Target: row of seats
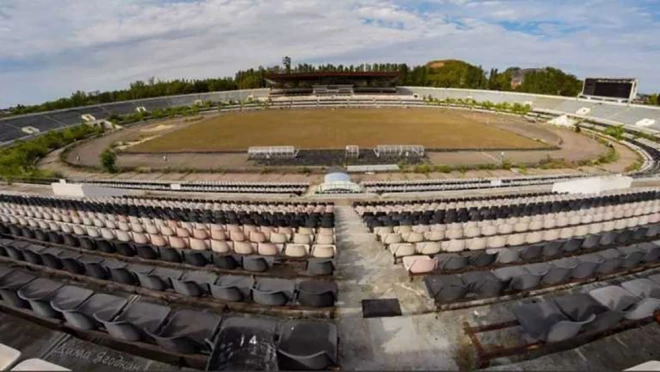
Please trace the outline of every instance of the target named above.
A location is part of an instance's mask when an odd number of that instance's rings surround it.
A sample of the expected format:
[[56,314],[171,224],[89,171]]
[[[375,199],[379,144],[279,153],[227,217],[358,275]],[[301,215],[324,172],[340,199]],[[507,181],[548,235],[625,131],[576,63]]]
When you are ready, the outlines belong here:
[[587,206],[599,206],[655,199],[653,195],[655,189],[632,189],[630,190],[619,190],[598,194],[582,194],[548,193],[494,195],[454,198],[402,200],[394,201],[389,200],[385,201],[355,202],[354,207],[358,214],[387,212],[399,212],[406,211],[415,212],[431,210],[449,210],[454,209],[511,206],[533,206],[540,203],[542,207],[556,207],[557,202],[565,206],[571,205],[580,209]]
[[[334,213],[324,211],[320,212],[272,211],[259,212],[242,210],[236,211],[231,210],[227,211],[220,210],[177,208],[158,206],[126,206],[121,204],[105,203],[90,203],[77,200],[46,198],[30,196],[0,195],[0,205],[8,208],[24,206],[29,208],[21,208],[37,213],[49,213],[67,215],[71,218],[78,214],[79,219],[86,216],[80,212],[89,212],[100,213],[114,219],[134,217],[146,217],[156,219],[183,221],[193,223],[217,224],[258,225],[264,226],[289,227],[296,228],[301,226],[311,228],[334,228]],[[88,218],[102,217],[97,215],[87,213]]]
[[[257,243],[245,240],[239,241],[231,241],[208,239],[204,240],[184,237],[121,231],[104,228],[99,230],[95,228],[63,223],[52,223],[46,224],[41,220],[27,218],[16,224],[9,224],[8,231],[15,236],[23,236],[29,239],[34,239],[93,250],[98,249],[108,253],[119,252],[128,256],[138,255],[143,258],[154,259],[163,256],[163,251],[167,251],[168,260],[181,263],[185,250],[192,250],[191,255],[200,255],[205,256],[203,252],[210,256],[212,252],[224,254],[278,256],[296,258],[312,257],[321,258],[334,258],[338,248],[333,244],[274,243],[265,241]],[[297,235],[299,241],[313,242],[309,235]],[[329,235],[319,235],[321,241],[333,241],[333,237]],[[283,235],[277,234],[282,241],[286,241]]]
[[574,176],[557,177],[541,179],[530,179],[524,178],[508,180],[507,182],[470,182],[451,184],[444,184],[441,179],[436,182],[424,182],[410,181],[404,184],[395,184],[391,185],[384,182],[380,185],[367,185],[363,184],[364,188],[367,192],[378,193],[401,193],[418,192],[441,191],[465,190],[486,189],[492,189],[514,187],[534,186],[550,184],[560,181],[570,180],[582,177],[583,176]]
[[459,239],[437,242],[397,243],[390,243],[388,248],[395,260],[399,258],[416,254],[422,254],[429,255],[444,252],[478,251],[490,249],[496,249],[508,247],[516,247],[579,237],[583,237],[587,245],[598,244],[610,244],[616,240],[624,242],[629,240],[644,237],[650,238],[657,235],[660,230],[660,225],[656,223],[641,226],[639,222],[648,222],[636,217],[632,217],[609,223],[597,223],[572,227],[525,233],[515,233],[507,235],[496,235],[485,238],[479,237],[475,238]]
[[437,241],[466,238],[483,237],[537,231],[544,231],[560,228],[573,227],[577,228],[581,225],[590,225],[595,223],[620,224],[622,219],[638,217],[640,225],[659,222],[660,218],[660,201],[645,206],[641,203],[628,204],[615,207],[606,207],[570,212],[563,212],[521,217],[511,217],[506,219],[490,220],[476,222],[472,221],[465,223],[422,225],[408,225],[379,227],[373,228],[377,238],[385,244],[400,242],[416,243],[423,241]]
[[504,293],[514,293],[534,290],[541,287],[554,286],[573,280],[584,280],[602,275],[610,274],[622,270],[629,270],[647,264],[657,264],[660,260],[659,241],[649,245],[639,245],[633,249],[638,253],[625,249],[615,248],[573,257],[568,257],[547,262],[503,267],[487,271],[472,271],[461,274],[441,275],[430,275],[425,277],[424,281],[429,295],[439,303],[449,303],[467,299],[476,299],[496,297]]
[[660,199],[660,193],[656,191],[647,191],[632,194],[607,196],[592,198],[546,201],[511,205],[507,204],[478,207],[474,206],[449,209],[430,209],[422,211],[392,211],[362,212],[362,218],[368,228],[373,229],[378,226],[419,225],[461,223],[471,221],[480,221],[515,217],[532,216],[553,213],[566,212],[601,207],[644,202],[652,202]]
[[[250,343],[240,341],[254,328],[269,331],[271,349],[277,352],[276,361],[289,369],[323,369],[337,363],[337,331],[333,324],[326,322],[296,321],[279,321],[263,318],[225,317],[217,313],[186,308],[176,309],[140,298],[129,298],[122,294],[110,294],[60,282],[52,279],[40,278],[29,271],[0,266],[2,305],[14,308],[31,310],[35,316],[63,321],[66,325],[75,329],[104,331],[111,337],[122,341],[155,343],[167,351],[182,354],[215,354],[214,358],[221,354],[224,363],[246,363],[244,352],[254,352],[256,339],[249,337]],[[253,355],[250,361],[259,364],[261,355]]]
[[569,195],[567,194],[560,194],[552,192],[522,192],[518,193],[508,193],[500,195],[477,195],[456,197],[456,196],[433,198],[415,199],[395,200],[359,201],[353,202],[353,206],[359,214],[366,208],[374,207],[397,206],[426,206],[432,204],[450,204],[464,206],[469,203],[477,205],[481,205],[481,203],[492,203],[498,200],[532,200],[532,198],[539,198],[549,196],[556,197],[560,195]]
[[281,306],[297,304],[314,307],[333,307],[337,294],[336,283],[329,281],[280,279],[276,278],[253,278],[249,276],[219,275],[205,271],[192,271],[163,268],[149,265],[128,265],[124,262],[105,258],[91,254],[81,254],[56,248],[52,248],[20,241],[0,241],[0,255],[57,270],[63,270],[79,275],[85,275],[102,280],[109,280],[124,284],[139,286],[157,291],[172,290],[181,295],[191,297],[201,297],[206,296],[216,299],[233,302],[253,302],[260,305],[271,306]]
[[0,208],[0,222],[25,225],[27,221],[35,221],[41,229],[45,229],[51,224],[69,225],[74,226],[78,225],[84,228],[95,228],[115,230],[126,232],[157,234],[166,236],[191,237],[202,240],[211,238],[215,240],[250,241],[257,243],[267,241],[279,243],[295,242],[301,244],[310,244],[316,242],[323,244],[334,244],[334,228],[322,228],[315,229],[301,226],[297,228],[230,224],[225,225],[215,224],[192,224],[178,221],[144,218],[140,219],[133,217],[126,222],[126,218],[109,218],[115,215],[97,216],[93,219],[86,217],[80,218],[76,216],[71,217],[66,214],[33,212],[8,208]]
[[625,281],[618,285],[612,285],[594,289],[588,292],[554,297],[549,299],[522,304],[515,307],[512,312],[525,334],[531,341],[541,341],[550,343],[570,340],[581,332],[598,333],[607,331],[615,327],[623,320],[639,320],[651,317],[655,311],[660,310],[660,273],[649,277]]
[[[293,183],[289,184],[273,182],[274,183],[262,182],[255,183],[234,181],[214,184],[204,183],[199,183],[194,181],[186,182],[160,182],[156,181],[144,182],[119,180],[107,181],[101,181],[97,180],[80,182],[75,180],[71,182],[114,188],[149,190],[161,190],[165,191],[174,190],[181,192],[204,192],[227,193],[284,194],[302,195],[309,188],[309,183]],[[172,185],[178,185],[175,189]]]
[[188,248],[175,248],[169,245],[170,241],[161,236],[126,235],[133,240],[106,239],[101,236],[91,235],[79,235],[51,230],[36,229],[29,226],[10,225],[6,226],[0,223],[0,233],[76,248],[81,248],[90,252],[95,251],[129,257],[137,256],[143,259],[152,260],[161,260],[169,262],[180,263],[184,262],[191,265],[202,267],[209,265],[213,265],[223,269],[232,270],[239,268],[252,272],[261,272],[269,270],[277,262],[278,256],[297,258],[309,257],[306,261],[306,275],[331,275],[334,270],[334,263],[330,258],[336,254],[336,247],[332,245],[320,245],[314,246],[291,244],[284,245],[281,251],[279,247],[271,243],[254,244],[247,242],[241,242],[237,243],[220,241],[210,241],[208,248],[206,241],[197,241],[201,246]]
[[[483,268],[493,265],[507,265],[572,256],[581,252],[592,252],[607,249],[613,245],[601,245],[594,239],[589,241],[583,238],[572,238],[564,240],[559,240],[513,248],[504,248],[473,252],[467,254],[447,253],[428,255],[417,255],[402,257],[403,265],[410,275],[426,274],[437,271],[441,272]],[[617,250],[621,253],[623,261],[643,259],[650,262],[654,261],[656,257],[660,257],[660,247],[656,247],[653,243],[641,243],[628,246],[618,247]],[[636,236],[631,237],[630,241],[646,240],[655,236],[646,236],[642,234],[643,230]],[[615,241],[615,245],[622,244]]]

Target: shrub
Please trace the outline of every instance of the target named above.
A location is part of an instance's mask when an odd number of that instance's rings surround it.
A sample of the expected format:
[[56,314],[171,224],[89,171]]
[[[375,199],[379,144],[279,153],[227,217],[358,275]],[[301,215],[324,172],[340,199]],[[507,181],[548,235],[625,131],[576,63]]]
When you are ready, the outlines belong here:
[[431,172],[433,168],[430,165],[426,164],[421,164],[423,165],[418,165],[414,167],[414,172],[417,173],[427,174]]
[[117,170],[116,165],[116,161],[117,157],[116,153],[108,149],[107,149],[101,153],[100,156],[101,165],[104,171],[111,173],[115,173]]
[[444,165],[438,165],[440,166],[436,166],[435,170],[442,173],[449,173],[453,170],[452,169],[450,166]]

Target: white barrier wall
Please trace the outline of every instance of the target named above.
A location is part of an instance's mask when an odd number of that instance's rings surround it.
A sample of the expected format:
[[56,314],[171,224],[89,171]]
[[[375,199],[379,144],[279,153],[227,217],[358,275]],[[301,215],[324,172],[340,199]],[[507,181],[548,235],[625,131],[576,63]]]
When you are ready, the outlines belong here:
[[51,183],[54,195],[58,196],[77,197],[103,197],[122,196],[134,194],[127,190],[121,189],[79,184],[69,183]]
[[605,191],[614,190],[627,189],[631,187],[633,179],[632,177],[622,176],[612,176],[610,177],[598,177],[586,178],[575,180],[563,181],[554,183],[552,191],[557,192],[573,194],[598,194]]

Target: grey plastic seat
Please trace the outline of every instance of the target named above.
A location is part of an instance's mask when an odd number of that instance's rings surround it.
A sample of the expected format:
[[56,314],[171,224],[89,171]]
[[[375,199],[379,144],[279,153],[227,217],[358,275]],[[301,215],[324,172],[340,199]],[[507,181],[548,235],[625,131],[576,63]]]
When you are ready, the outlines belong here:
[[100,324],[95,318],[95,315],[101,319],[110,319],[117,315],[128,302],[125,298],[103,293],[96,293],[87,298],[83,303],[76,307],[64,306],[60,303],[51,303],[54,309],[62,313],[67,323],[73,327],[85,330],[97,329]]
[[240,266],[240,258],[236,258],[235,256],[228,254],[221,254],[216,252],[212,252],[212,261],[214,265],[222,269],[229,270],[234,270]]
[[116,338],[134,342],[144,340],[148,333],[152,333],[157,331],[159,327],[163,324],[172,310],[167,306],[142,301],[138,301],[129,305],[116,317],[108,312],[98,313],[94,314],[95,319],[105,327],[109,334]]
[[572,321],[579,322],[585,321],[595,315],[595,320],[583,326],[584,331],[589,332],[601,332],[612,328],[616,326],[622,318],[622,314],[611,310],[599,303],[587,294],[581,293],[555,297],[552,299],[560,310]]
[[496,262],[500,264],[508,264],[518,262],[520,259],[519,255],[520,253],[517,249],[503,248],[497,248],[495,249],[487,249],[486,252],[491,253],[497,254]]
[[160,255],[158,248],[150,244],[133,244],[133,247],[136,252],[138,256],[144,259],[154,260],[159,259]]
[[484,267],[492,265],[496,261],[497,257],[497,253],[489,252],[485,251],[471,252],[468,257],[468,261],[470,265],[478,267]]
[[40,251],[41,258],[44,265],[52,269],[60,270],[64,267],[61,260],[60,257],[64,252],[62,249],[50,247]]
[[209,264],[213,263],[213,252],[209,250],[209,251],[202,250],[185,249],[183,252],[183,257],[185,262],[191,265],[201,267],[205,266]]
[[179,279],[183,276],[183,272],[179,270],[159,267],[156,268],[146,273],[134,272],[138,279],[140,286],[157,291],[164,291],[169,288],[172,288],[171,279]]
[[75,286],[65,285],[57,290],[50,299],[48,304],[44,303],[40,304],[40,310],[44,314],[49,314],[54,318],[62,318],[62,313],[59,309],[61,308],[66,309],[76,309],[95,293],[92,290]]
[[438,261],[438,266],[440,270],[446,270],[451,271],[456,270],[460,270],[464,268],[468,265],[468,257],[460,255],[456,253],[445,253],[434,256]]
[[566,241],[562,247],[562,251],[569,252],[573,252],[579,250],[582,246],[583,242],[586,239],[578,237],[574,237],[576,238],[571,238]]
[[246,276],[223,275],[219,277],[215,283],[216,284],[209,284],[211,296],[221,300],[235,302],[239,302],[249,300],[251,295],[251,291],[254,286],[255,281],[252,277]]
[[540,258],[543,252],[543,248],[544,244],[533,244],[535,245],[530,245],[518,248],[520,252],[520,259],[524,261],[529,261],[534,260]]
[[541,279],[547,272],[540,272],[527,270],[525,266],[515,266],[511,267],[504,267],[493,270],[492,273],[505,284],[504,288],[515,291],[524,291],[531,290],[537,287]]
[[204,271],[190,271],[183,274],[181,278],[170,278],[174,290],[181,295],[192,297],[200,297],[209,294],[209,285],[215,283],[218,278],[216,274]]
[[572,271],[571,276],[576,279],[585,279],[593,277],[596,273],[597,268],[606,260],[597,254],[591,254],[577,256],[578,266]]
[[549,262],[549,271],[543,276],[541,280],[541,284],[549,286],[556,285],[568,281],[570,277],[572,272],[578,265],[578,261],[573,257],[566,257],[561,259],[555,260]]
[[262,278],[257,280],[252,292],[254,302],[262,305],[271,306],[282,306],[292,301],[295,293],[295,282],[292,280],[273,278]]
[[28,302],[33,311],[43,317],[56,318],[60,315],[51,307],[50,302],[58,290],[63,287],[62,283],[43,278],[37,278],[21,288],[17,293],[20,298]]
[[660,261],[660,248],[659,241],[653,241],[655,242],[641,244],[638,246],[645,248],[645,253],[642,258],[642,262],[647,263],[651,263],[655,262]]
[[557,240],[553,241],[547,242],[543,245],[542,253],[542,257],[547,258],[552,258],[560,256],[562,253],[562,249],[566,241],[564,240]]
[[334,281],[310,280],[303,280],[297,285],[298,295],[298,301],[302,306],[317,307],[330,307],[334,306],[337,296],[338,287]]
[[613,248],[598,252],[597,253],[598,255],[604,259],[604,260],[599,266],[596,270],[599,274],[608,274],[614,272],[619,269],[622,263],[622,259],[620,254],[618,250]]
[[613,236],[614,232],[609,232],[601,236],[601,234],[591,234],[585,237],[582,243],[581,248],[585,250],[589,250],[594,249],[602,245],[603,246],[609,245],[614,243],[615,236]]
[[621,267],[627,269],[635,267],[640,264],[641,261],[645,254],[645,251],[637,245],[632,245],[634,246],[629,246],[616,248],[620,254],[622,260]]
[[660,299],[652,298],[639,298],[632,293],[619,286],[606,286],[608,287],[598,288],[590,291],[589,295],[602,305],[614,311],[621,313],[626,319],[637,320],[646,318],[652,316],[653,312],[660,307]]
[[317,258],[308,258],[306,265],[306,274],[311,276],[333,275],[335,266],[333,259]]
[[262,272],[266,271],[273,265],[275,261],[275,257],[251,256],[245,256],[241,257],[242,261],[242,266],[246,271],[255,272]]
[[41,258],[41,253],[46,247],[41,245],[31,244],[21,249],[22,251],[23,257],[26,262],[36,265],[43,265],[43,262]]
[[608,232],[602,235],[602,236],[598,244],[596,245],[607,246],[615,244],[618,238],[620,233],[617,231],[610,231]]
[[572,321],[566,316],[562,312],[554,302],[548,301],[526,304],[517,306],[513,309],[513,313],[520,324],[523,330],[532,340],[548,342],[558,342],[570,339],[578,334],[583,325],[593,321],[596,317],[593,314],[584,321]]
[[178,263],[183,262],[183,250],[166,246],[158,247],[159,256],[161,260]]
[[283,323],[280,330],[280,336],[277,348],[278,353],[280,356],[280,365],[285,370],[323,370],[337,363],[337,330],[334,324],[325,322],[297,321],[293,320]]
[[27,242],[7,240],[9,241],[4,247],[8,257],[12,258],[12,259],[21,261],[25,260],[24,253],[24,248],[28,247],[31,244]]
[[207,366],[207,370],[230,371],[278,371],[278,363],[277,348],[275,340],[278,329],[278,323],[272,319],[258,318],[231,317],[224,321],[216,338]]
[[207,340],[212,340],[221,321],[221,316],[217,314],[205,311],[185,310],[178,310],[155,332],[145,332],[151,337],[162,347],[172,352],[182,354],[194,354],[204,352],[208,352]]
[[[103,265],[108,271],[112,280],[118,283],[130,285],[139,285],[138,279],[136,275],[133,271],[133,266],[141,266],[143,265],[128,264],[125,262],[112,259],[103,261]],[[154,270],[150,267],[143,266],[149,269],[149,271]]]
[[633,294],[638,297],[643,298],[653,298],[660,299],[660,285],[652,280],[644,278],[637,279],[631,280],[621,283],[621,287],[625,289]]
[[28,271],[20,270],[13,270],[0,278],[0,295],[5,303],[10,306],[18,308],[25,308],[29,307],[29,303],[20,298],[17,293],[21,288],[37,278],[37,277]]
[[81,255],[78,259],[66,258],[62,260],[64,266],[67,271],[73,272],[79,274],[83,274],[98,279],[105,280],[110,277],[110,272],[103,264],[105,260],[102,257],[90,255]]
[[474,293],[479,298],[486,298],[499,296],[504,286],[504,285],[491,271],[471,271],[461,275],[462,280],[467,287],[469,293]]
[[432,275],[424,278],[425,285],[430,296],[440,303],[446,303],[456,301],[464,298],[468,292],[468,286],[465,284],[460,275]]

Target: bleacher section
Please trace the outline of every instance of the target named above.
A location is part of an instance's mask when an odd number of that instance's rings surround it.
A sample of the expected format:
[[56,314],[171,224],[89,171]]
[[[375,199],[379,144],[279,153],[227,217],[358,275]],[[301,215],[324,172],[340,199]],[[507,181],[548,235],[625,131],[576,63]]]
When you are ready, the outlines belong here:
[[[22,195],[0,195],[0,309],[42,322],[105,345],[121,345],[121,350],[177,364],[216,370],[265,366],[272,370],[319,370],[337,367],[337,329],[328,318],[332,316],[338,289],[333,279],[335,247],[333,204],[315,203],[252,202],[157,198],[123,198],[69,199]],[[11,362],[4,369],[20,361],[20,352],[12,352]]]
[[389,193],[421,192],[463,190],[487,189],[518,187],[542,185],[549,185],[555,182],[578,178],[584,176],[568,175],[554,175],[550,176],[536,176],[512,178],[487,179],[485,178],[461,179],[441,179],[398,181],[368,181],[362,182],[362,186],[369,192],[384,194]]

